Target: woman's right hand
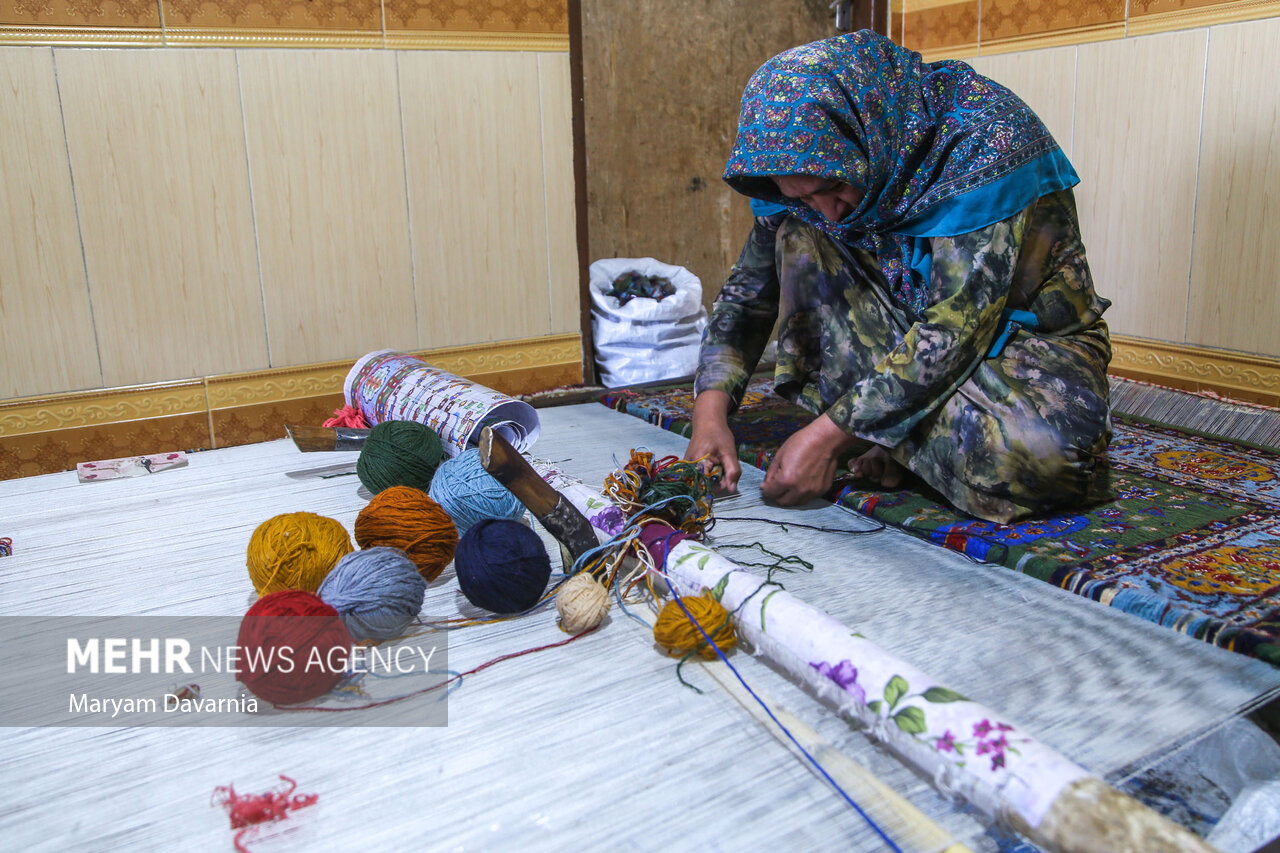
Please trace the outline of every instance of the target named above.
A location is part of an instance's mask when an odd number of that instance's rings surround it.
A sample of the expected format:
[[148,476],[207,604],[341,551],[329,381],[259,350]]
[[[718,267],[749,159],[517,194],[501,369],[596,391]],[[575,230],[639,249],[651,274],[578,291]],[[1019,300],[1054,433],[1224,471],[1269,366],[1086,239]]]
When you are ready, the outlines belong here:
[[721,469],[720,486],[724,491],[735,492],[741,471],[734,436],[728,424],[728,414],[731,403],[731,397],[724,391],[708,389],[702,392],[696,398],[693,411],[692,435],[684,457],[691,461],[701,461],[704,472],[709,472],[717,466]]

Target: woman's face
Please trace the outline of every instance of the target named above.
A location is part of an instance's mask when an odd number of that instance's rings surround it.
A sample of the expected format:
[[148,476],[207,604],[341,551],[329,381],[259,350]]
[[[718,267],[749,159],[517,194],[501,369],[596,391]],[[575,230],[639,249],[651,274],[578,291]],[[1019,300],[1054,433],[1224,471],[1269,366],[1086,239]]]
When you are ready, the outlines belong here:
[[847,184],[835,180],[803,175],[776,176],[772,179],[782,194],[805,204],[833,223],[841,221],[854,211],[862,199],[862,193]]

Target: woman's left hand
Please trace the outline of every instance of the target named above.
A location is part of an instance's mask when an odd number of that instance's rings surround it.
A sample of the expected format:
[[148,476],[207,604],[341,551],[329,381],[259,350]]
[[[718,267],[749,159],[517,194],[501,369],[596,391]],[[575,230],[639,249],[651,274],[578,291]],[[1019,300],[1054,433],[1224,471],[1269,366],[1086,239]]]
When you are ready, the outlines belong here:
[[762,496],[780,505],[790,506],[803,504],[826,493],[833,483],[838,461],[844,452],[859,445],[860,441],[844,432],[824,413],[787,439],[774,456],[761,487]]

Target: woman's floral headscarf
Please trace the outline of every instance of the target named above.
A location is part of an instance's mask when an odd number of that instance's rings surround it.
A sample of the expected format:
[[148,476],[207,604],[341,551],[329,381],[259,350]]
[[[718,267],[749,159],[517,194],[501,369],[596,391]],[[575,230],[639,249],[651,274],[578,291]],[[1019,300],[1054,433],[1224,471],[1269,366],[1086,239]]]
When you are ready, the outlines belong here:
[[[911,261],[917,238],[955,235],[978,230],[1013,215],[1040,196],[1077,184],[1076,174],[1041,119],[1015,94],[959,61],[922,62],[920,56],[869,30],[842,35],[789,50],[768,61],[753,75],[744,91],[738,133],[723,176],[731,187],[751,197],[787,206],[794,214],[847,245],[875,252],[897,298],[919,312],[927,301],[927,285]],[[844,182],[864,193],[860,206],[843,220],[834,224],[799,201],[782,197],[770,176],[805,175]]]

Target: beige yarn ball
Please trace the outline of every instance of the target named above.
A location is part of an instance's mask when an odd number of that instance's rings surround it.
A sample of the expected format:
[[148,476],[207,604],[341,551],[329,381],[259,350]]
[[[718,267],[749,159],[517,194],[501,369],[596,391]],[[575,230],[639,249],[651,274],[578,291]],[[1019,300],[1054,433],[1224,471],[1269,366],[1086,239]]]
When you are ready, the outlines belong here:
[[562,631],[575,635],[594,628],[602,622],[610,607],[610,603],[608,590],[588,572],[583,571],[572,577],[561,586],[556,598],[556,605],[560,618],[560,627]]

